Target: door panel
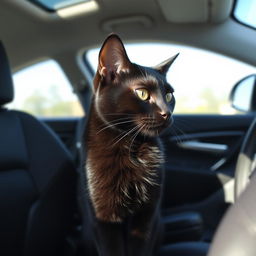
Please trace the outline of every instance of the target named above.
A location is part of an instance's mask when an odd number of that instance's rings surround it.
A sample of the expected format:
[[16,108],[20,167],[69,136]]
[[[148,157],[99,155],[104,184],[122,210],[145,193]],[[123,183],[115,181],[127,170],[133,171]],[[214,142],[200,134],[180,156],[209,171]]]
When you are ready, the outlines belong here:
[[[165,215],[181,211],[196,211],[201,213],[205,223],[205,229],[212,234],[228,205],[227,193],[233,194],[233,187],[228,184],[233,180],[236,162],[243,138],[250,124],[254,117],[253,115],[235,115],[231,116],[211,115],[176,115],[174,118],[174,124],[162,137],[164,142],[166,159],[165,174],[166,175],[165,182],[163,202],[163,211]],[[228,192],[223,187],[228,185]]]

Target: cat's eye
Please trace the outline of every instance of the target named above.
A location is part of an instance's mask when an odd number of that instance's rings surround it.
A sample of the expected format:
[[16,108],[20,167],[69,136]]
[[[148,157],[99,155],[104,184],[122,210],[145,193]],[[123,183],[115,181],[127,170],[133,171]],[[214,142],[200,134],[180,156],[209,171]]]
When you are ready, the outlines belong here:
[[141,100],[145,101],[149,99],[149,94],[148,90],[144,89],[136,89],[135,91],[137,95]]
[[173,96],[172,93],[167,93],[166,96],[166,101],[169,102],[171,101]]

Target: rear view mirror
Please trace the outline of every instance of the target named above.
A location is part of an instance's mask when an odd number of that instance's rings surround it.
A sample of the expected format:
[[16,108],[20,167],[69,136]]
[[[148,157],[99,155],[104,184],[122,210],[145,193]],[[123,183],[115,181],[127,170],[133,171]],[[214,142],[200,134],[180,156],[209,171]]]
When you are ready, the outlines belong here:
[[233,88],[230,95],[230,100],[233,108],[240,111],[245,112],[251,112],[256,111],[256,75],[254,74],[246,77],[237,82]]

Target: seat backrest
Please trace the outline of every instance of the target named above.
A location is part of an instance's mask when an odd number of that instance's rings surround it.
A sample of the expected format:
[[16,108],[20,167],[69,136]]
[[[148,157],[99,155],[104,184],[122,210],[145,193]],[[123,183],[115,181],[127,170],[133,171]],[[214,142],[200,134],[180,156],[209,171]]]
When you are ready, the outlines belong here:
[[75,209],[76,173],[70,154],[62,143],[52,131],[32,116],[22,112],[4,109],[4,105],[13,99],[13,87],[11,74],[6,54],[0,41],[0,255],[24,255],[28,256],[47,255],[64,255],[65,241],[68,232],[71,227]]

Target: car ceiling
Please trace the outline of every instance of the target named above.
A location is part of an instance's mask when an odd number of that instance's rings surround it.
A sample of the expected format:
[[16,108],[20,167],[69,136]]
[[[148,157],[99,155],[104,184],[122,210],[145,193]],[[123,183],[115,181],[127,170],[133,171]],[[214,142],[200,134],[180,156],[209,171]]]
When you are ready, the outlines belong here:
[[233,0],[129,0],[125,1],[115,0],[99,0],[95,2],[90,2],[83,6],[79,6],[75,9],[67,8],[55,13],[51,13],[25,0],[3,0],[0,4],[0,38],[4,43],[7,49],[13,71],[44,58],[54,58],[67,67],[73,64],[75,56],[87,49],[99,45],[110,32],[117,32],[126,42],[151,41],[160,41],[190,45],[215,51],[247,62],[256,66],[256,55],[251,53],[256,51],[256,31],[239,24],[229,16],[233,5]]

